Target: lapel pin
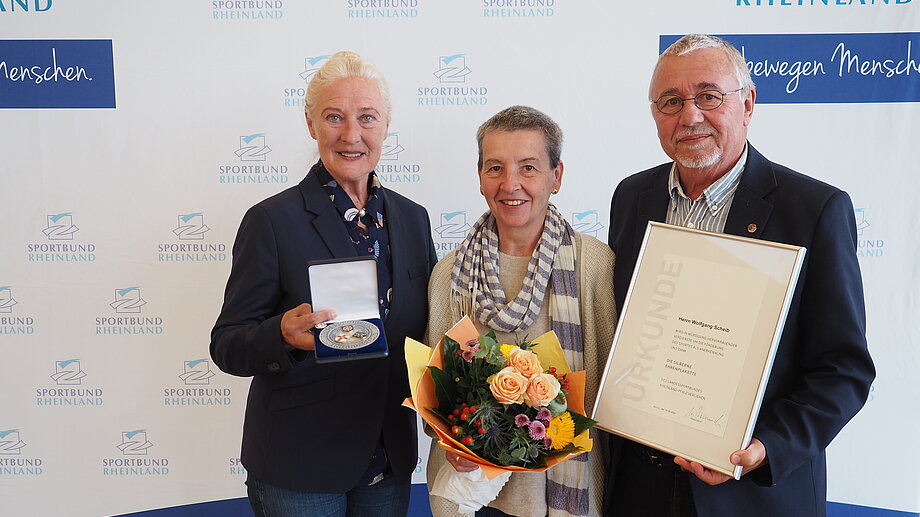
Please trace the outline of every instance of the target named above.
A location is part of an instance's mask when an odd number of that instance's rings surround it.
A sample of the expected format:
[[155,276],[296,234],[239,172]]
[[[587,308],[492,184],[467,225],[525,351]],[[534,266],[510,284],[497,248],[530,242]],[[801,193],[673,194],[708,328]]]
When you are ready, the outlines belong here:
[[757,230],[757,225],[753,223],[752,223],[748,225],[747,230],[750,233],[755,233]]

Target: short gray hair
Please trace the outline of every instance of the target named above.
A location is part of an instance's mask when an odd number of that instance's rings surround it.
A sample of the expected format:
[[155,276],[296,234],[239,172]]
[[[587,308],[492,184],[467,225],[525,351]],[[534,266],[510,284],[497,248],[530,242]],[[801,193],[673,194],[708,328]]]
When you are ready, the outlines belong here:
[[698,50],[710,48],[716,48],[723,51],[734,67],[740,87],[751,89],[756,88],[744,58],[735,46],[723,39],[715,36],[700,34],[689,34],[682,37],[672,44],[660,55],[655,68],[656,74],[663,56],[683,56]]
[[356,53],[348,51],[339,51],[332,55],[314,75],[307,87],[305,98],[304,111],[312,117],[317,97],[322,89],[338,79],[351,76],[370,79],[376,83],[384,105],[386,121],[391,121],[392,106],[389,86],[387,80],[376,66]]
[[562,131],[558,124],[547,115],[537,109],[526,106],[516,105],[507,108],[495,114],[479,127],[476,135],[478,147],[478,170],[482,169],[483,160],[482,145],[484,137],[490,132],[498,131],[538,130],[543,134],[551,168],[556,168],[560,161],[563,138]]

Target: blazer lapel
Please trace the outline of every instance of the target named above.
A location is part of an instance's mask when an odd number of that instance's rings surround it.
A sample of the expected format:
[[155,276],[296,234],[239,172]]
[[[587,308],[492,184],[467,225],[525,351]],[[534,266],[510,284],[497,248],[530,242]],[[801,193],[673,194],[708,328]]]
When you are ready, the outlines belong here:
[[665,222],[670,201],[670,194],[667,189],[667,180],[671,165],[670,163],[660,167],[649,187],[638,195],[637,214],[635,234],[640,244],[645,234],[648,221]]
[[389,239],[389,254],[391,261],[391,268],[392,290],[390,308],[386,320],[399,321],[397,316],[403,304],[395,303],[404,287],[403,280],[408,278],[406,259],[406,253],[413,244],[407,241],[405,227],[402,221],[401,207],[394,200],[387,189],[382,188],[384,206],[386,231]]
[[748,143],[748,158],[732,203],[725,227],[724,232],[730,234],[755,238],[761,238],[767,222],[773,209],[773,204],[763,198],[776,188],[777,184],[771,163],[767,160]]
[[305,210],[314,215],[312,222],[313,227],[325,244],[330,252],[332,257],[341,258],[357,256],[357,253],[342,223],[341,216],[335,208],[319,181],[315,173],[311,171],[299,185],[304,198]]

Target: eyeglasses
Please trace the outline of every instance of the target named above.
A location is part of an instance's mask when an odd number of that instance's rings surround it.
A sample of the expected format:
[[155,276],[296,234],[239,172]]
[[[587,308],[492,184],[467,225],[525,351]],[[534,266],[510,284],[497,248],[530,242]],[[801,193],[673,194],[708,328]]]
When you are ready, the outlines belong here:
[[663,95],[657,99],[649,102],[654,104],[661,113],[668,115],[679,113],[684,106],[685,101],[693,100],[697,108],[704,111],[714,110],[722,105],[724,100],[724,96],[742,91],[745,87],[743,87],[724,93],[717,90],[704,90],[692,97],[688,98],[682,98],[677,95],[671,94]]

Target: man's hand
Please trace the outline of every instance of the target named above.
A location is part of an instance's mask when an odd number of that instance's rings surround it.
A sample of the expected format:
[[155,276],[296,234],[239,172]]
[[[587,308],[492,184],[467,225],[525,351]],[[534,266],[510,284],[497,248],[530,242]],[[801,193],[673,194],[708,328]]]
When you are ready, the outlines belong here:
[[[735,451],[731,456],[730,460],[733,465],[739,466],[743,466],[742,476],[747,473],[760,467],[767,462],[765,447],[761,441],[756,438],[753,438],[747,449]],[[704,482],[710,485],[717,485],[734,478],[724,474],[708,469],[696,462],[692,462],[680,457],[675,457],[674,462],[684,470],[691,472]]]
[[337,316],[334,310],[326,310],[314,313],[310,304],[304,303],[284,313],[280,323],[282,336],[286,343],[296,348],[307,350],[315,350],[315,344],[312,329],[319,324],[333,319]]

